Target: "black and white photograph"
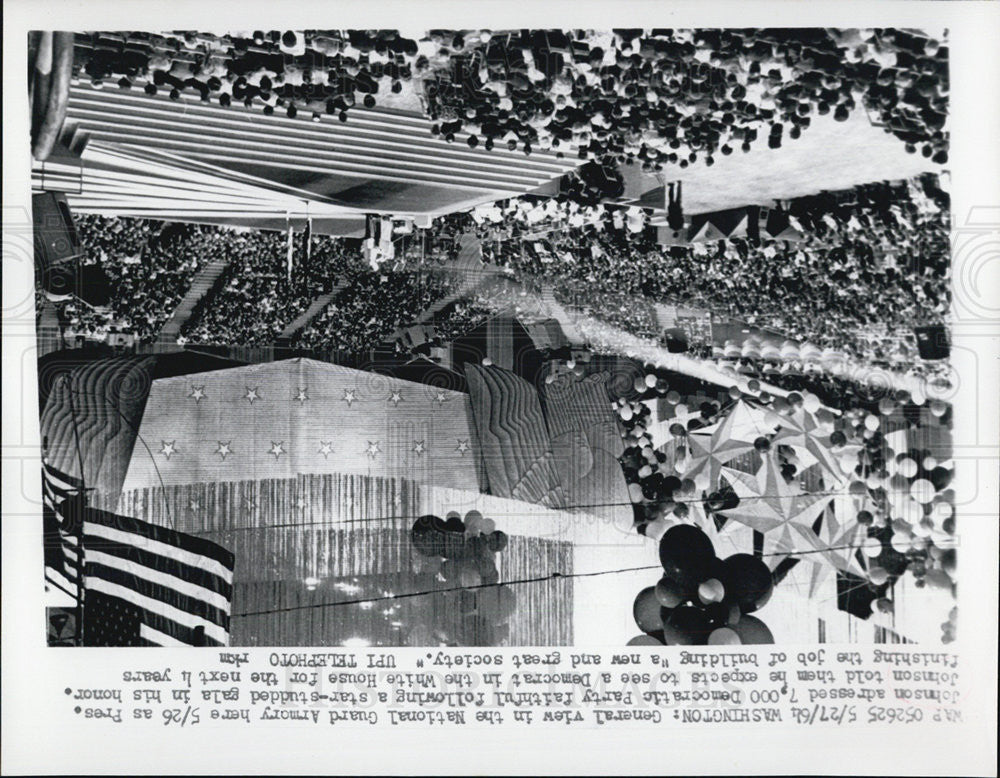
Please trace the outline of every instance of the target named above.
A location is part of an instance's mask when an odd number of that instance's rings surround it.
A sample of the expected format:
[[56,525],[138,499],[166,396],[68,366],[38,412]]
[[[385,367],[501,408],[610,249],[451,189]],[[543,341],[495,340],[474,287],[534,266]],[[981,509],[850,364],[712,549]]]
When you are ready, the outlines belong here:
[[745,644],[781,642],[950,643],[958,627],[949,351],[949,43],[946,29],[432,30],[413,38],[394,30],[260,30],[235,33],[104,31],[31,33],[32,178],[49,640],[51,645],[414,646]]
[[[26,34],[25,109],[13,144],[30,164],[30,201],[8,252],[12,213],[5,205],[4,271],[34,285],[18,312],[34,331],[12,369],[36,374],[16,418],[39,436],[15,455],[39,475],[31,575],[38,649],[174,647],[356,650],[550,648],[628,651],[788,649],[953,651],[996,616],[957,598],[997,584],[963,563],[966,514],[957,480],[976,479],[980,464],[955,431],[978,412],[956,398],[970,387],[956,311],[973,298],[996,317],[997,262],[956,279],[957,234],[975,220],[954,207],[953,42],[949,22],[802,26],[778,3],[770,26],[718,25],[624,28],[609,4],[606,27],[521,25],[438,28],[411,14],[397,28],[288,24],[255,30],[235,12],[220,26],[66,29],[43,14]],[[333,6],[316,23],[337,24]]]

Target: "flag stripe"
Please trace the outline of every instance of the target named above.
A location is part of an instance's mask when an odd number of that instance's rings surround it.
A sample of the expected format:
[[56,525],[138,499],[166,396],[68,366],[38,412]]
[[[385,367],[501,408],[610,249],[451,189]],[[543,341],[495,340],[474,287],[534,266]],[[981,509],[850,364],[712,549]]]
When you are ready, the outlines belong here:
[[[201,601],[224,613],[229,611],[230,601],[228,597],[172,574],[161,567],[154,567],[87,547],[86,562],[89,576],[91,563],[117,569],[146,580],[170,590],[174,590],[193,599]],[[169,564],[170,560],[159,558],[160,562]]]
[[191,566],[178,561],[174,557],[164,556],[136,546],[117,542],[104,538],[96,538],[90,535],[86,543],[86,554],[89,561],[93,552],[98,552],[123,559],[177,578],[211,593],[221,596],[227,603],[232,597],[232,585],[224,579],[200,567]]
[[[128,587],[143,596],[208,621],[228,630],[228,612],[215,607],[200,599],[183,593],[172,586],[166,586],[151,580],[144,576],[118,566],[111,567],[92,560],[88,550],[85,563],[85,584],[88,589],[94,579],[100,579]],[[113,561],[118,561],[116,557],[111,557]]]
[[156,553],[171,557],[192,565],[212,570],[231,583],[234,558],[232,553],[215,543],[135,519],[92,509],[87,511],[85,534],[95,534],[132,545],[140,545],[139,538],[143,539],[141,545]]
[[[128,531],[128,524],[123,523],[120,529],[101,523],[95,523],[90,520],[97,511],[88,511],[88,519],[84,524],[85,544],[93,543],[92,536],[144,549],[149,552],[174,559],[184,564],[210,571],[228,583],[232,584],[232,569],[233,561],[231,552],[224,552],[230,556],[228,565],[218,559],[219,553],[208,556],[196,552],[192,552],[170,543],[169,536],[177,536],[181,534],[168,530],[164,530],[165,534],[160,534],[161,541],[142,534]],[[126,519],[134,526],[138,520]],[[164,529],[146,524],[146,526],[157,530]],[[223,550],[208,541],[201,541],[211,545],[218,549]],[[127,517],[114,517],[121,520]]]
[[204,628],[206,637],[216,641],[223,645],[228,645],[228,631],[204,619],[142,594],[125,586],[97,577],[87,577],[87,588],[102,592],[107,595],[118,598],[142,608],[150,614],[159,616],[166,621],[172,621],[178,625],[193,629],[200,626]]
[[139,629],[139,637],[157,646],[185,646],[189,645],[181,641],[142,622]]

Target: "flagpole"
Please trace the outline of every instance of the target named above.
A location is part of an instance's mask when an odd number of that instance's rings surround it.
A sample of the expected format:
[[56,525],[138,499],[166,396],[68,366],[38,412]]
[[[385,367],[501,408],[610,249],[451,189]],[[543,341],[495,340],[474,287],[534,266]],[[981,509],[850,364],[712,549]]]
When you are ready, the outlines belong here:
[[68,395],[78,461],[80,469],[80,477],[78,493],[80,511],[77,532],[78,565],[77,570],[77,641],[79,646],[84,646],[84,623],[85,571],[85,558],[83,522],[85,508],[86,492],[84,464],[80,442],[78,426],[73,397],[74,393],[71,383],[69,373],[63,373],[63,382],[66,386]]

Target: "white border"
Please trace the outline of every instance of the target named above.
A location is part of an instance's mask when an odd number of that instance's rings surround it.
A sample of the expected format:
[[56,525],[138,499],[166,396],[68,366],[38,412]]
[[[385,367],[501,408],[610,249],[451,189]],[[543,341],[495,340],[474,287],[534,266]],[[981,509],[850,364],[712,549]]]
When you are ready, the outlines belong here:
[[[141,737],[134,728],[70,726],[64,715],[52,716],[45,706],[62,703],[61,690],[73,673],[105,663],[101,651],[42,651],[44,628],[39,606],[41,551],[30,517],[38,513],[27,495],[38,494],[36,393],[31,339],[9,316],[13,307],[30,298],[31,276],[15,266],[24,241],[7,229],[16,226],[15,209],[30,200],[24,77],[27,29],[199,29],[337,27],[452,28],[686,26],[893,26],[949,29],[952,61],[953,211],[957,226],[974,205],[1000,205],[1000,111],[999,5],[985,2],[595,2],[588,0],[546,3],[476,2],[263,3],[174,0],[168,3],[37,0],[8,0],[4,5],[4,104],[3,561],[3,773],[158,773],[162,772],[403,774],[426,773],[648,773],[996,774],[997,540],[997,322],[964,323],[955,328],[955,347],[979,344],[957,401],[957,444],[977,446],[986,466],[960,470],[959,490],[976,495],[960,512],[980,515],[961,524],[959,641],[962,673],[971,681],[963,726],[941,729],[926,728],[811,730],[775,727],[731,732],[713,727],[666,731],[492,730],[464,740],[450,730],[273,730],[264,738],[251,727],[220,736],[203,730],[150,729],[151,737]],[[983,258],[955,257],[955,278],[962,278],[962,264]]]

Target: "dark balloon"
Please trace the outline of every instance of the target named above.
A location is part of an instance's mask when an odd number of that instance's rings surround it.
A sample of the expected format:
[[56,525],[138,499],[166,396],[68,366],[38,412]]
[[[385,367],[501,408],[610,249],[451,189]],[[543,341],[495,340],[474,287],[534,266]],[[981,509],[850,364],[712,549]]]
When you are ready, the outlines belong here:
[[504,533],[498,530],[487,536],[487,544],[490,550],[497,552],[503,551],[508,546],[508,536]]
[[670,528],[661,539],[659,551],[661,563],[667,575],[689,591],[695,589],[699,583],[707,578],[715,555],[714,549],[710,539],[702,530],[692,525],[681,524]]
[[707,643],[708,635],[713,629],[708,617],[702,609],[691,606],[682,606],[672,610],[663,625],[663,633],[667,645],[703,645]]
[[464,534],[465,532],[465,526],[461,518],[457,516],[451,516],[445,524],[445,528],[448,532]]
[[738,605],[742,613],[750,613],[764,606],[770,597],[773,589],[773,581],[770,569],[760,558],[749,554],[734,554],[723,561],[723,576],[722,581],[725,587],[727,601]]
[[736,632],[744,645],[757,645],[774,644],[774,639],[773,635],[767,626],[759,618],[752,616],[746,615],[741,617],[739,621],[730,628]]
[[648,634],[664,629],[660,613],[661,605],[655,594],[655,587],[650,586],[640,591],[634,602],[633,609],[633,615],[639,629]]
[[665,576],[657,583],[655,590],[656,597],[662,606],[669,609],[675,608],[684,602],[690,599],[691,595],[683,586],[673,579]]

